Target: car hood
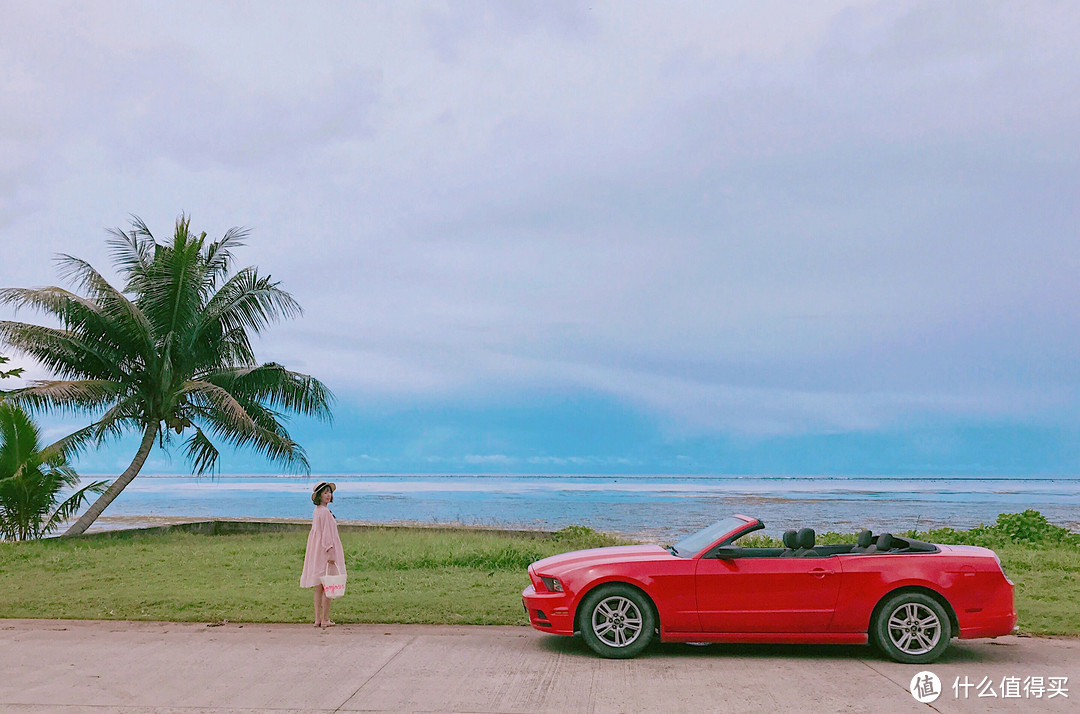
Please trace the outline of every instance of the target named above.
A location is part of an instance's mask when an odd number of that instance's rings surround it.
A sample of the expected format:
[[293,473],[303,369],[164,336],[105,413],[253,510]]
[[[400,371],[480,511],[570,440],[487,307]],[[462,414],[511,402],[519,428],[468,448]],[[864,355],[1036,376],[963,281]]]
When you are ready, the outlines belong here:
[[531,567],[538,574],[556,576],[561,573],[583,567],[648,560],[677,557],[658,545],[631,545],[629,546],[616,546],[569,552],[553,556],[534,562]]

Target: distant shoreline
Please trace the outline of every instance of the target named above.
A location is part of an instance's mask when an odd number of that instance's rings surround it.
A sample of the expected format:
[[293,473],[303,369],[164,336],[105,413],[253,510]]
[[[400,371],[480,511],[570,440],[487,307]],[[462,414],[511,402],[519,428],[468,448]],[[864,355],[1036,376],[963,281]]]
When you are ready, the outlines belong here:
[[137,477],[105,513],[97,529],[214,519],[310,519],[312,510],[309,491],[320,480],[334,480],[338,486],[332,508],[339,521],[366,524],[481,527],[551,531],[575,524],[626,537],[668,542],[736,512],[762,519],[771,536],[790,528],[812,527],[818,530],[896,532],[947,527],[964,529],[995,522],[999,514],[1035,509],[1057,525],[1080,531],[1080,479],[1019,478],[1015,479],[835,477],[830,478],[662,476],[475,476],[414,474],[371,476],[269,477],[233,475],[210,478],[153,475]]
[[[229,517],[214,518],[182,516],[102,516],[87,530],[88,534],[159,529],[170,526],[211,523],[216,522],[262,524],[304,527],[310,526],[310,520],[301,518]],[[343,527],[407,529],[426,530],[460,530],[466,532],[482,532],[551,535],[558,531],[552,529],[510,525],[473,524],[458,522],[437,522],[408,520],[392,521],[347,520],[338,520],[339,525]],[[653,530],[640,530],[636,532],[606,531],[601,532],[635,542],[670,542],[670,537]],[[1069,526],[1072,531],[1080,533],[1080,528]],[[60,529],[52,537],[58,536],[64,529]]]
[[[178,525],[198,524],[213,522],[309,526],[312,520],[297,518],[233,517],[212,518],[177,516],[100,516],[86,533],[94,533],[148,529]],[[482,532],[490,531],[501,532],[536,533],[542,535],[551,535],[557,531],[535,528],[517,528],[459,523],[443,523],[412,521],[398,521],[390,522],[338,519],[338,525],[343,527],[384,528],[410,528],[420,530],[434,530],[447,529]]]

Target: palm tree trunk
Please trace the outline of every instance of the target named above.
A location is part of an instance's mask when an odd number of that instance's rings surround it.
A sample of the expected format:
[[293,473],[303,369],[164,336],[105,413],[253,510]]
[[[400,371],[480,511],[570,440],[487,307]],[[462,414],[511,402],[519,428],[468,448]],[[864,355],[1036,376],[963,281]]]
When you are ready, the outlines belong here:
[[63,537],[79,535],[85,532],[104,510],[138,474],[145,462],[153,446],[158,430],[158,424],[154,422],[146,427],[140,447],[130,465],[123,473],[63,535]]

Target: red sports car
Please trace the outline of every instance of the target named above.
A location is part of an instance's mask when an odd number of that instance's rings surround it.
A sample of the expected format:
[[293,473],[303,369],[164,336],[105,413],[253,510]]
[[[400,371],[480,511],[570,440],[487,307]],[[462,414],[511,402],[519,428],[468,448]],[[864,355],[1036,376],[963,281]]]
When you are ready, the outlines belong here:
[[995,637],[1013,632],[1016,624],[1012,585],[994,552],[981,547],[933,544],[864,530],[853,545],[816,545],[812,528],[784,533],[784,548],[740,547],[736,540],[765,527],[758,519],[737,515],[718,522],[666,548],[655,545],[618,546],[565,553],[535,562],[527,569],[532,583],[522,594],[531,625],[542,632],[571,636],[580,630],[587,644],[602,657],[633,658],[656,638],[674,642],[759,642],[861,644],[871,640],[889,657],[903,663],[929,663],[942,655],[952,637],[969,638]]

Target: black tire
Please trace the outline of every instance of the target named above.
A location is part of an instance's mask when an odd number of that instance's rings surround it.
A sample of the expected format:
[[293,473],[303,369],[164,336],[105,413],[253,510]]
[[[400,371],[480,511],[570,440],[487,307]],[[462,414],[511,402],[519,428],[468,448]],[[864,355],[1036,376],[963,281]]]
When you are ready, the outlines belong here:
[[925,664],[937,660],[948,647],[952,635],[950,619],[943,605],[936,599],[922,592],[902,592],[885,598],[871,626],[870,638],[884,654],[895,661],[910,664]]
[[641,653],[653,641],[656,625],[656,619],[651,602],[641,591],[629,585],[614,583],[600,586],[586,595],[579,608],[579,623],[584,640],[593,651],[605,658],[632,658]]

